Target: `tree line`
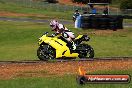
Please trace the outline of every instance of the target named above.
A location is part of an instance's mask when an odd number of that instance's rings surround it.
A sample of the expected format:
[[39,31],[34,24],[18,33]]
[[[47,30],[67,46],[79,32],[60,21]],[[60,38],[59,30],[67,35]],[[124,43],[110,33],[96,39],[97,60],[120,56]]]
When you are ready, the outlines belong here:
[[[132,9],[132,0],[115,0],[118,1],[120,4],[120,9]],[[89,3],[89,1],[92,3],[95,3],[93,2],[98,3],[102,3],[100,2],[104,3],[108,3],[106,2],[111,3],[113,2],[110,0],[76,0],[72,0],[72,2],[77,3],[81,3],[85,4]]]

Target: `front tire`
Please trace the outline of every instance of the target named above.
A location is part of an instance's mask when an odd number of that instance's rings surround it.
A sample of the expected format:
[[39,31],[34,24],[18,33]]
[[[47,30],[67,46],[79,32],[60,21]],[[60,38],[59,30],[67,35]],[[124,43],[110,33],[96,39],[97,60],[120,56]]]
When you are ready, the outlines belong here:
[[37,51],[37,55],[40,60],[44,60],[45,61],[51,59],[55,59],[55,55],[56,55],[55,51],[56,50],[49,45],[42,45],[44,46],[40,46]]

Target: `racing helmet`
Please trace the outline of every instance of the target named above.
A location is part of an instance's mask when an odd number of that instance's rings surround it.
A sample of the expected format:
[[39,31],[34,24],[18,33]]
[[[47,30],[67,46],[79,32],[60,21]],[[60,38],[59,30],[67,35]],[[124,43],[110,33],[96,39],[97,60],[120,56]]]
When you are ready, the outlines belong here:
[[53,20],[50,22],[50,26],[52,29],[53,32],[57,27],[59,23],[57,22],[59,21]]

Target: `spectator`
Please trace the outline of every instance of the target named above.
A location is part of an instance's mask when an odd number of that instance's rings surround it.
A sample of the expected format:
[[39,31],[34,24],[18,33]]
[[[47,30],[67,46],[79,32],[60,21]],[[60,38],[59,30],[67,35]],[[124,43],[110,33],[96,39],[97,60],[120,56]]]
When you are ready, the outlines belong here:
[[79,9],[76,9],[74,14],[73,15],[73,21],[75,22],[76,19],[80,14],[78,10]]
[[96,8],[92,8],[92,14],[96,14],[97,12]]
[[88,6],[90,6],[91,12],[89,13],[94,14],[98,13],[97,12],[96,8],[93,8],[95,7],[91,4]]
[[108,7],[105,7],[104,12],[103,10],[103,14],[108,15]]

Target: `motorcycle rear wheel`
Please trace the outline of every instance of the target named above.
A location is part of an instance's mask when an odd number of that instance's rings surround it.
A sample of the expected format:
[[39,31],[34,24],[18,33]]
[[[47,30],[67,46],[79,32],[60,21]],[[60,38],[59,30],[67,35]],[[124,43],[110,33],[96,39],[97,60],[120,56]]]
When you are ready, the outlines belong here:
[[37,55],[40,60],[44,60],[44,61],[52,59],[55,59],[56,56],[54,55],[56,55],[55,51],[54,47],[53,49],[50,45],[42,45],[44,46],[40,46],[37,51]]
[[92,58],[94,58],[94,50],[90,45],[89,47],[89,51],[88,49],[87,57]]
[[81,46],[86,49],[84,50],[86,51],[80,51],[79,54],[79,58],[93,58],[94,56],[94,50],[90,45],[84,44]]

